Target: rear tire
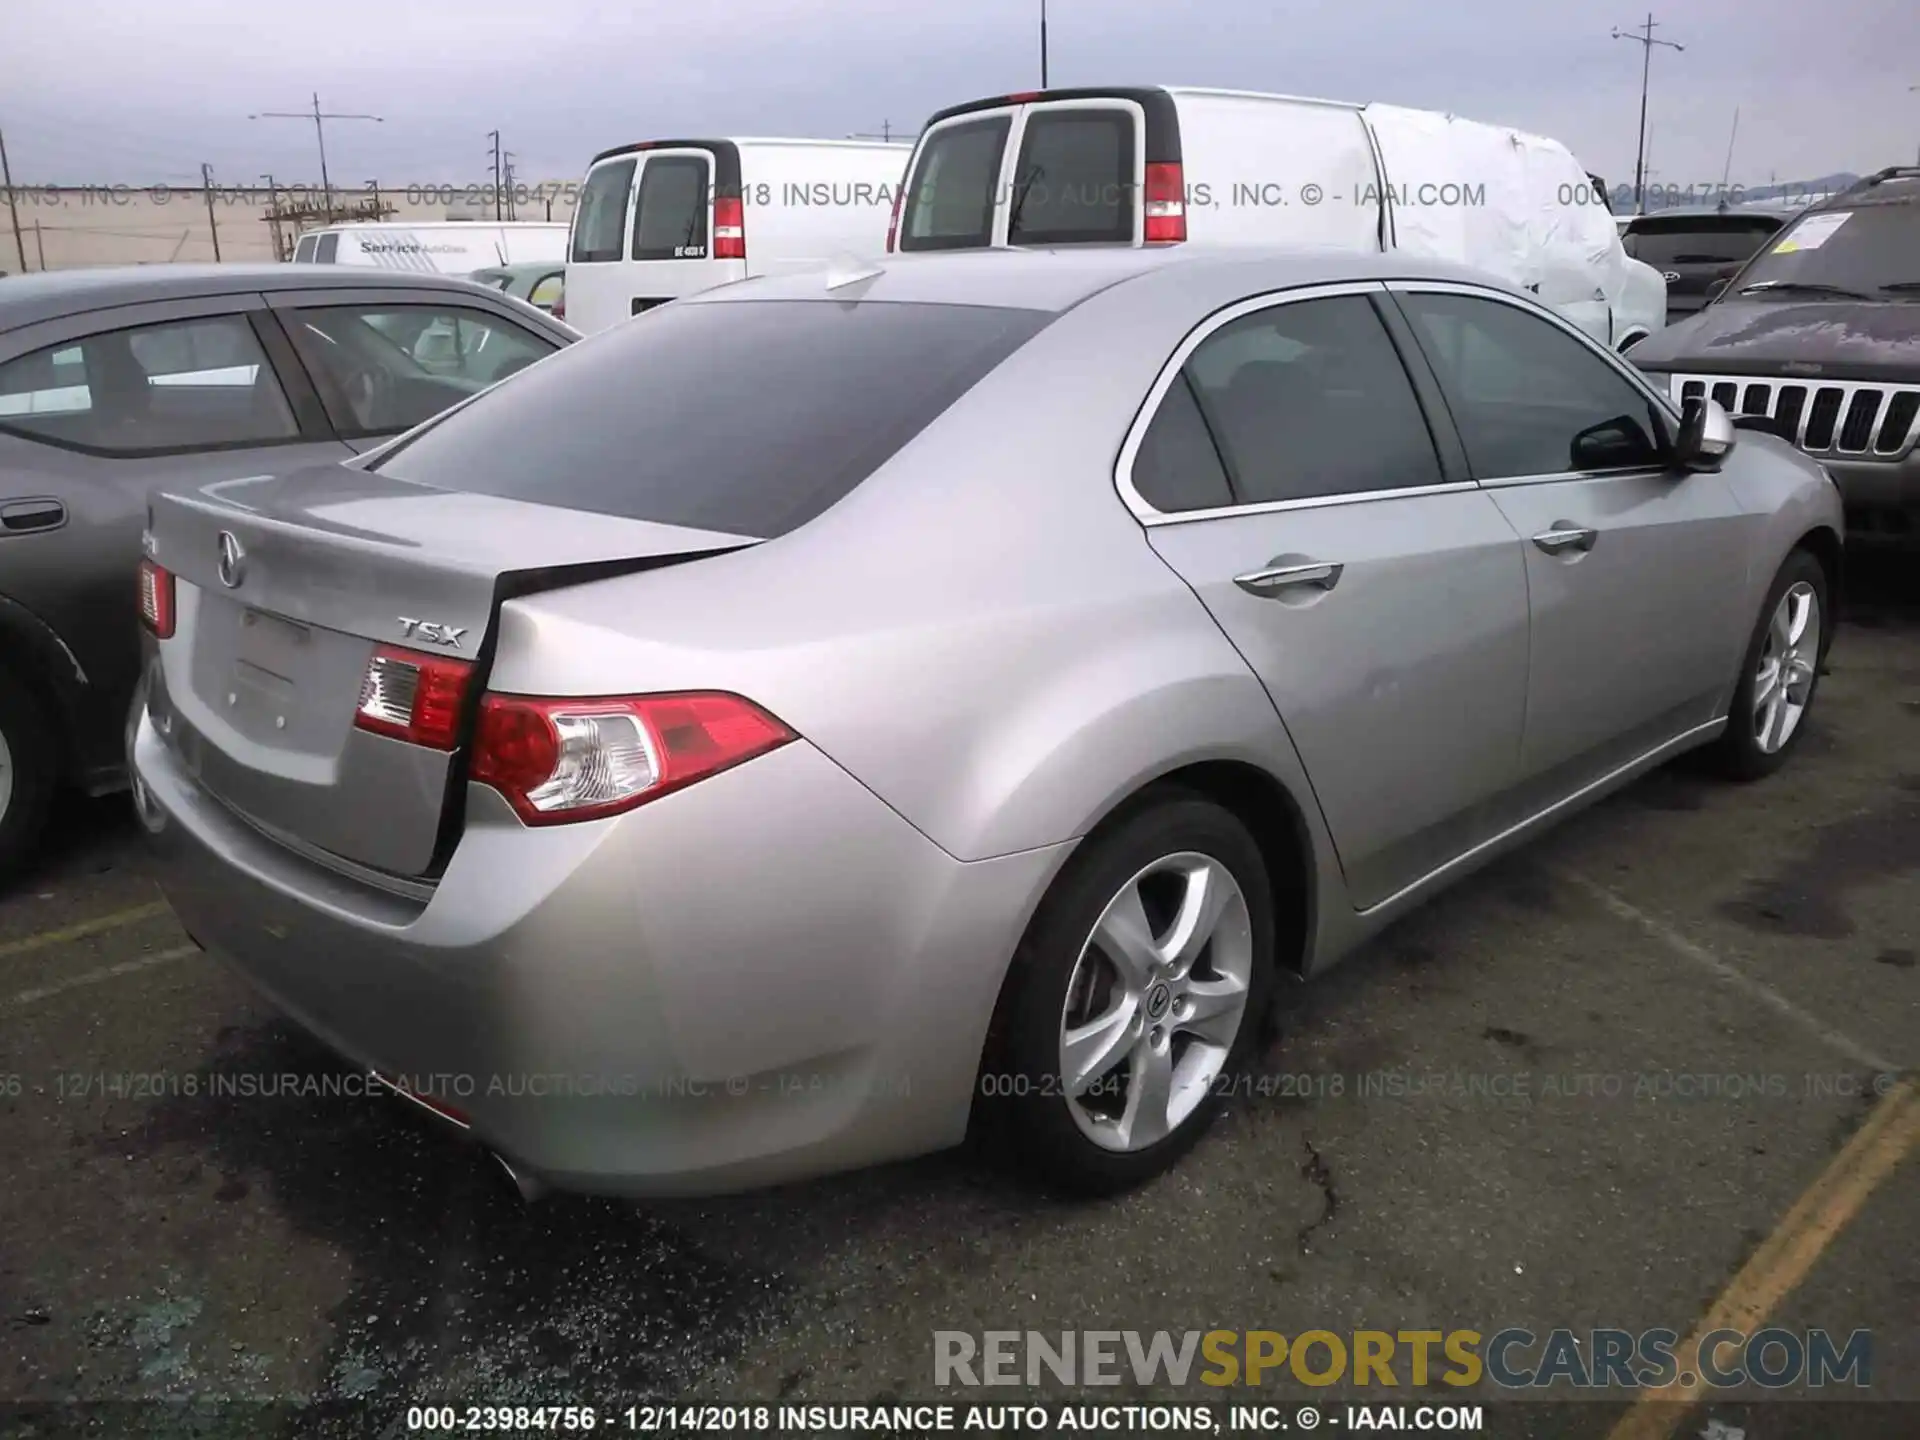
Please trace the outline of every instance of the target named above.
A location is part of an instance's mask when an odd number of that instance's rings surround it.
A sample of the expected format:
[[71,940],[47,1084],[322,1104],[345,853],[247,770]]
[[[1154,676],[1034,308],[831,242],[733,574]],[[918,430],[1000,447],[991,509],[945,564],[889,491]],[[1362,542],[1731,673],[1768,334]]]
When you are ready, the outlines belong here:
[[[1769,588],[1743,660],[1725,731],[1708,753],[1714,768],[1726,778],[1750,782],[1778,770],[1802,740],[1817,691],[1830,634],[1832,612],[1825,569],[1809,551],[1797,550],[1789,555]],[[1782,676],[1786,681],[1784,694],[1777,687]]]
[[38,699],[12,672],[0,667],[0,884],[9,879],[34,848],[44,827],[54,793],[57,763],[53,729]]
[[1030,927],[1009,980],[980,1080],[981,1104],[992,1133],[1024,1172],[1070,1194],[1103,1195],[1127,1190],[1171,1168],[1203,1135],[1257,1051],[1273,987],[1275,930],[1269,879],[1254,839],[1232,813],[1187,791],[1168,789],[1086,843],[1056,880]]

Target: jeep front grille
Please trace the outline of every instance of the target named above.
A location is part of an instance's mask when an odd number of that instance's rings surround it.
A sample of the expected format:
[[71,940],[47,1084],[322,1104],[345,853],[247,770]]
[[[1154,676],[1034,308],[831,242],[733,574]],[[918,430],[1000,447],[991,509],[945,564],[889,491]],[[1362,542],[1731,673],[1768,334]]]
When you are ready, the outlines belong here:
[[1915,444],[1915,421],[1920,418],[1920,386],[1891,386],[1860,382],[1813,384],[1749,378],[1674,374],[1671,378],[1671,393],[1678,402],[1707,394],[1730,414],[1766,416],[1774,421],[1777,429],[1809,454],[1871,460],[1898,460]]

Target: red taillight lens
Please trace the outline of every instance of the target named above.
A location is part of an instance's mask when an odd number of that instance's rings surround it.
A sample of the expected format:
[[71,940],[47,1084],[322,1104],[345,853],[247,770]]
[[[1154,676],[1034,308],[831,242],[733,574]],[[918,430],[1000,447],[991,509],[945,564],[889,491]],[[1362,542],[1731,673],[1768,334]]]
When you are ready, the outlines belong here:
[[743,201],[737,197],[717,197],[713,203],[713,258],[744,260],[746,256]]
[[500,792],[528,825],[551,825],[617,814],[765,753],[797,737],[782,723],[741,697],[720,693],[688,693],[636,697],[552,699],[490,694],[482,699],[470,778]]
[[382,645],[375,651],[364,677],[354,722],[357,728],[435,750],[450,751],[456,748],[461,705],[473,667],[468,663]]
[[1144,237],[1145,243],[1180,243],[1187,239],[1184,184],[1182,165],[1175,163],[1153,163],[1146,166],[1143,204]]
[[143,624],[156,638],[167,639],[173,637],[175,626],[175,582],[172,573],[151,561],[143,559],[139,566],[140,605]]

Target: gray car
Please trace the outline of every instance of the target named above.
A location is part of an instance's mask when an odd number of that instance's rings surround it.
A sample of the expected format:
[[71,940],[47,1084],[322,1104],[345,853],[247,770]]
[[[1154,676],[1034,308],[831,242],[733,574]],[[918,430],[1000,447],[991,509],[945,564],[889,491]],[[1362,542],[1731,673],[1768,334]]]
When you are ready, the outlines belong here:
[[1701,400],[1683,412],[1625,363],[1519,292],[1400,258],[1177,249],[935,255],[726,286],[592,337],[360,463],[168,492],[149,519],[149,690],[134,739],[138,803],[183,924],[325,1042],[498,1154],[523,1187],[655,1194],[743,1188],[952,1146],[977,1127],[1058,1185],[1113,1191],[1170,1166],[1244,1080],[1277,982],[1322,970],[1411,905],[1581,805],[1694,746],[1747,778],[1775,769],[1806,733],[1841,555],[1837,494],[1818,464]]
[[503,296],[459,280],[328,266],[166,265],[67,271],[12,277],[0,293],[0,875],[30,851],[59,784],[101,794],[125,785],[125,728],[140,662],[132,582],[150,490],[189,478],[223,479],[351,457],[572,340],[574,332]]

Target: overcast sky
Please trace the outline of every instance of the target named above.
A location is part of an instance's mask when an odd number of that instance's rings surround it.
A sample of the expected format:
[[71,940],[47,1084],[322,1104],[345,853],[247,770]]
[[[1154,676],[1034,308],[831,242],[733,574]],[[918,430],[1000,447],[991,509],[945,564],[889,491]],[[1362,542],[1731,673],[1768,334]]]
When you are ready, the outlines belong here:
[[[685,135],[770,134],[831,136],[916,125],[943,104],[1038,84],[1038,0],[911,4],[903,0],[750,1],[639,7],[602,0],[320,0],[281,6],[252,0],[5,0],[0,6],[0,119],[16,182],[197,182],[202,161],[234,184],[271,170],[282,183],[318,181],[313,126],[285,120],[248,121],[249,112],[302,109],[317,88],[324,110],[377,113],[384,122],[337,121],[327,126],[329,172],[336,185],[468,182],[487,175],[488,131],[499,126],[525,180],[578,178],[592,152],[633,139]],[[1612,0],[1211,0],[1049,0],[1050,78],[1055,85],[1175,82],[1434,107],[1555,137],[1614,184],[1632,181],[1641,48],[1609,34],[1645,15]],[[1656,33],[1687,48],[1654,50],[1648,150],[1655,184],[1718,182],[1737,105],[1741,110],[1731,178],[1749,185],[1915,161],[1920,139],[1920,2],[1903,0],[1664,0]]]

